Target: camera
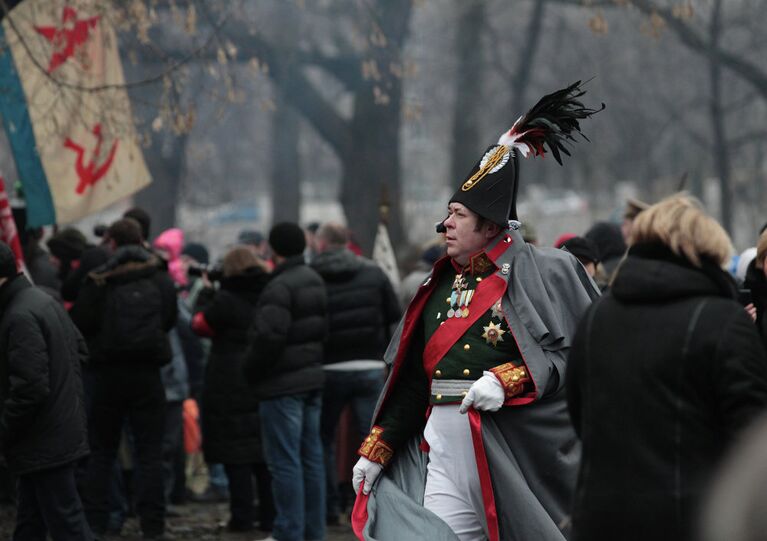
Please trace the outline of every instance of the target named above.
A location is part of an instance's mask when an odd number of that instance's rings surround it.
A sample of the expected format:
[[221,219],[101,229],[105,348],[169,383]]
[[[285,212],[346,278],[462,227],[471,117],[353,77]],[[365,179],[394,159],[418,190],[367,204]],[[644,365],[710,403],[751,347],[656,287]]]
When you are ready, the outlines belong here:
[[223,269],[218,265],[209,265],[197,263],[190,263],[187,270],[189,276],[201,277],[207,273],[208,279],[211,281],[220,281],[223,277]]

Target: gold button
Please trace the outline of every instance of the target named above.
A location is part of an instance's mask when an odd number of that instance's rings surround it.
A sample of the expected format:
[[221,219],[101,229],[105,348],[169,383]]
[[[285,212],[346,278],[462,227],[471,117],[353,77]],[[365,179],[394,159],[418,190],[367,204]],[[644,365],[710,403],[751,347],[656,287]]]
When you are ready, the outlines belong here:
[[470,370],[468,369],[464,369],[463,371],[463,375],[465,376],[469,376],[470,374]]
[[367,437],[365,440],[366,442],[370,442],[371,441],[371,437]]
[[463,397],[467,396],[468,392],[467,391],[463,391],[461,394],[462,398]]
[[463,349],[468,351],[469,349],[470,351],[471,346],[469,344],[465,344],[463,347]]
[[516,383],[517,382],[520,380],[520,376],[517,374],[513,374],[511,378],[511,381]]
[[449,305],[451,303],[451,299],[449,296],[447,299],[446,297],[446,301]]
[[439,324],[442,325],[446,324],[445,323],[445,321],[443,321]]
[[482,278],[481,277],[477,277],[476,280],[477,282],[481,282],[482,280]]
[[438,378],[442,376],[442,374],[441,370],[436,370],[434,374],[436,378],[437,376]]
[[442,400],[442,396],[441,394],[437,394],[435,397],[435,399],[439,401],[440,400]]

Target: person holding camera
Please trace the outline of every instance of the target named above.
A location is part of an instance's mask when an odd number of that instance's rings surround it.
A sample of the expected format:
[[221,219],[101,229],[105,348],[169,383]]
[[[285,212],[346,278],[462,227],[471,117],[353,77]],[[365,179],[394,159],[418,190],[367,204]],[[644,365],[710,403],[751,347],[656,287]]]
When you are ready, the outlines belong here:
[[[253,318],[255,306],[269,278],[265,264],[247,247],[241,245],[233,248],[223,257],[222,276],[218,279],[219,289],[209,288],[205,294],[213,297],[208,307],[193,316],[192,329],[197,335],[211,337],[212,347],[207,366],[202,394],[202,409],[203,449],[207,463],[223,463],[229,482],[231,518],[227,527],[232,531],[253,531],[256,517],[261,530],[270,532],[274,516],[274,507],[271,492],[271,480],[263,455],[260,432],[259,401],[243,377],[245,357],[248,341],[247,332]],[[257,517],[253,505],[252,476],[257,480],[259,507]],[[202,276],[205,281],[212,277],[207,272]]]

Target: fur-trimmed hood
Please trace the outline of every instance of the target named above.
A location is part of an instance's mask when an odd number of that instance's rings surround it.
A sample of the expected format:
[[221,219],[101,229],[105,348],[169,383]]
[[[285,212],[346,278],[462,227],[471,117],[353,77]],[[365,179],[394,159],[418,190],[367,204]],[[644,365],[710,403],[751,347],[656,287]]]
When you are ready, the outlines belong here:
[[88,275],[98,286],[102,286],[109,282],[129,281],[144,276],[150,276],[162,268],[162,263],[159,257],[151,253],[138,244],[119,247],[105,264],[97,268]]

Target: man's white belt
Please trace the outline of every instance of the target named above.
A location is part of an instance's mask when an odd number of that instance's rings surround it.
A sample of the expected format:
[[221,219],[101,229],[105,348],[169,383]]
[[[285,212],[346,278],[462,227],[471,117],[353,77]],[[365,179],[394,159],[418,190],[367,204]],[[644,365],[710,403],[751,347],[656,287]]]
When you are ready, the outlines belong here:
[[468,391],[475,380],[467,380],[433,379],[431,385],[431,395],[435,396],[439,395],[444,396],[462,396]]

